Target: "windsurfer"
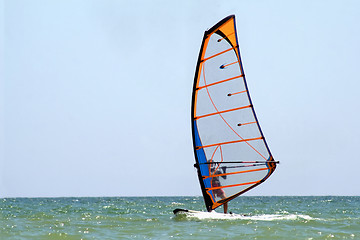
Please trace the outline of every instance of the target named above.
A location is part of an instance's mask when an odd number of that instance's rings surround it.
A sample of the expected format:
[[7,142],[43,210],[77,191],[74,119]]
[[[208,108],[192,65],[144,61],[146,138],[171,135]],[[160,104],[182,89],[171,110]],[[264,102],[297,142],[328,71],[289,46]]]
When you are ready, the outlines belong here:
[[[214,195],[221,198],[221,199],[225,199],[226,197],[224,190],[221,188],[217,189],[214,189],[213,191]],[[212,187],[220,187],[221,185],[219,178],[220,177],[213,177],[212,180]],[[212,168],[212,174],[215,175],[221,174],[223,173],[219,170],[215,170],[215,168]],[[224,213],[226,214],[227,212],[228,206],[227,202],[223,204]],[[226,178],[226,176],[221,176],[224,178]],[[224,173],[226,172],[223,169]]]

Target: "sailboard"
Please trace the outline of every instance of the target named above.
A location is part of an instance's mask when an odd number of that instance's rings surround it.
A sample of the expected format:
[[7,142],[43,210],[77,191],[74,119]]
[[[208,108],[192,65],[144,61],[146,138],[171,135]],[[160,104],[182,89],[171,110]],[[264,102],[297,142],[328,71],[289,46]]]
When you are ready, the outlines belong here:
[[[198,58],[194,80],[191,111],[192,136],[197,172],[206,208],[210,212],[264,182],[275,171],[278,161],[274,160],[259,124],[250,96],[240,55],[234,15],[230,15],[216,24],[204,33],[203,39]],[[183,213],[190,210],[178,209],[174,213]]]

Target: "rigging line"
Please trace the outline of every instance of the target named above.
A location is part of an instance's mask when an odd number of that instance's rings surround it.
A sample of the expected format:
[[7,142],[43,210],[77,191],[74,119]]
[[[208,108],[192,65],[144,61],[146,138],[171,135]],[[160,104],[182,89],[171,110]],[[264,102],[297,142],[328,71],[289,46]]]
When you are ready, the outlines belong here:
[[[214,156],[218,148],[222,146],[218,145],[215,149],[210,159],[210,164],[211,163]],[[212,166],[213,165],[209,164],[208,167],[209,175],[211,175],[216,172],[217,168],[216,169],[216,170],[212,172],[211,170]],[[212,188],[213,183],[211,180],[210,185]]]
[[[211,163],[212,161],[212,160],[218,148],[220,149],[221,159],[221,163],[223,160],[222,152],[221,148],[221,145],[218,145],[214,151],[210,160]],[[215,170],[212,172],[211,169],[211,164],[208,165],[209,169],[209,175],[211,175],[216,172],[219,167],[218,165]],[[213,185],[212,180],[210,183],[211,187],[212,187],[212,183]]]
[[215,85],[221,83],[225,82],[239,78],[243,77],[244,76],[243,74],[241,75],[230,78],[222,80],[206,85],[201,86],[196,89],[196,90],[200,90],[200,89]]
[[[218,145],[215,149],[211,157],[210,162],[211,163],[213,161],[213,158],[218,148],[220,149],[220,154],[221,160],[220,164],[223,160],[222,152],[221,147],[221,145]],[[213,173],[215,173],[219,167],[218,165],[215,170],[214,169]],[[209,172],[210,174],[208,175],[212,175],[212,172],[210,171]],[[210,165],[209,163],[209,165],[211,171],[211,164]]]
[[228,185],[216,187],[208,188],[206,188],[207,191],[219,189],[233,187],[247,185],[256,184],[262,181],[256,181],[254,182],[249,182],[237,184]]
[[230,109],[221,111],[218,111],[216,108],[216,112],[208,114],[197,116],[194,118],[195,120],[206,117],[215,115],[219,114],[221,117],[222,112],[223,113],[239,110],[242,109],[249,108],[252,106],[250,105],[246,106]]
[[[223,156],[222,147],[220,146],[221,160],[221,162],[220,163],[222,163],[224,159],[223,160]],[[218,167],[219,169],[220,165],[219,163]]]
[[[224,118],[221,114],[220,112],[219,115],[230,129],[241,139],[243,140],[243,139],[230,125]],[[266,160],[267,160],[263,155],[250,144],[246,141],[246,144],[249,146],[263,158]],[[206,88],[208,96],[211,101],[212,104],[217,112],[219,112],[212,99],[209,92],[208,88]],[[205,85],[206,85],[205,70],[205,64],[202,64],[203,71],[203,76]],[[249,106],[251,106],[250,104]]]
[[234,93],[230,93],[226,96],[230,96],[243,93],[247,92],[247,90],[243,90],[245,91],[242,91]]
[[270,170],[267,168],[260,168],[258,169],[254,169],[250,170],[240,171],[228,173],[219,174],[215,175],[207,176],[203,176],[203,178],[204,180],[208,178],[217,177],[230,175],[237,174],[252,172],[267,170]]
[[[210,163],[211,163],[215,154],[217,150],[220,146],[219,144],[215,149],[210,159]],[[210,164],[208,165],[209,171],[209,175],[212,175],[212,173],[211,169],[212,165]],[[212,187],[212,182],[211,185]]]
[[[223,162],[223,157],[222,148],[220,144],[219,146],[220,152],[221,162],[219,163]],[[216,171],[220,166],[220,164],[219,164],[216,169],[215,171],[216,173]]]
[[210,59],[225,53],[232,50],[235,50],[237,46],[233,46],[235,47],[232,47],[223,51],[218,53],[206,58],[202,59],[201,62],[204,62]]
[[[212,161],[212,160],[215,154],[217,149],[219,148],[220,149],[221,161],[222,163],[223,159],[222,150],[221,145],[218,145],[213,154],[211,158],[211,163]],[[208,167],[209,165],[209,175],[213,174],[212,173],[211,170],[211,166],[209,163]],[[214,173],[216,172],[220,165],[220,163],[215,170],[212,172]],[[212,180],[210,183],[210,184],[212,188],[212,183],[213,185]]]
[[247,143],[248,141],[261,140],[263,139],[263,137],[259,137],[257,138],[244,139],[242,138],[241,140],[237,140],[225,142],[212,144],[207,145],[199,146],[196,147],[196,150],[198,150],[202,148],[206,148],[220,145],[230,144],[234,143],[245,142]]

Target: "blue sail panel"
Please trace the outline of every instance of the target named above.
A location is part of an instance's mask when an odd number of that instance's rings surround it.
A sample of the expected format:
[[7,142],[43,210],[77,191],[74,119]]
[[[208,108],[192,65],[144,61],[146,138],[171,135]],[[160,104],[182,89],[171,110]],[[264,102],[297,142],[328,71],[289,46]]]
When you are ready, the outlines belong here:
[[[200,140],[196,124],[196,121],[194,121],[194,129],[195,145],[197,149],[196,152],[197,159],[200,173],[201,173],[201,176],[209,176],[210,174],[209,169],[209,165],[205,163],[207,163],[207,161],[205,153],[202,147],[201,140]],[[205,178],[207,179],[202,179],[205,189],[211,188],[211,183],[210,178]],[[208,192],[213,200],[215,199],[215,198],[212,191],[210,191]]]

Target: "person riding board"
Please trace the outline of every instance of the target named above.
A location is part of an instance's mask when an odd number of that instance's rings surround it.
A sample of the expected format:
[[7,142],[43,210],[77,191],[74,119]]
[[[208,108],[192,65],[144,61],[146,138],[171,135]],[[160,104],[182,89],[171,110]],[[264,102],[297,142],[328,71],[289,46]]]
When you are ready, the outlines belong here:
[[[223,170],[221,171],[220,172],[219,168],[211,165],[211,175],[217,175],[221,174],[226,173],[226,168],[224,167],[220,168]],[[221,188],[217,189],[215,189],[213,190],[214,196],[216,196],[222,199],[225,199],[226,197],[224,190]],[[212,187],[220,187],[221,185],[219,178],[219,176],[214,176],[216,177],[212,177]],[[228,209],[228,204],[227,202],[222,205],[224,205],[223,210],[224,208],[224,214],[226,214]],[[220,176],[224,179],[226,179],[226,175],[224,176]]]

